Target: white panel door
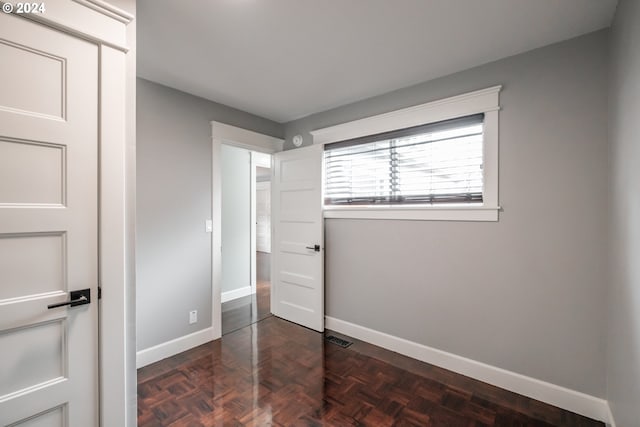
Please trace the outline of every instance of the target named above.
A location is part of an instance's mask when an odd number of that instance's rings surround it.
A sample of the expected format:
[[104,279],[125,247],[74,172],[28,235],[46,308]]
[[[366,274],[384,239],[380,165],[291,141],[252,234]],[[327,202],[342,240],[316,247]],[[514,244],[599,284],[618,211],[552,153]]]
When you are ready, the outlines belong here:
[[[97,297],[98,275],[97,229],[98,183],[97,177],[98,147],[98,47],[93,44],[14,15],[0,14],[0,187],[0,426],[89,427],[98,426],[98,308]],[[91,303],[72,307],[64,306],[48,309],[49,305],[69,301],[69,292],[89,288]]]
[[272,244],[272,311],[274,315],[321,332],[324,328],[324,238],[322,208],[322,146],[317,145],[278,153],[274,157],[274,179],[272,185],[272,219],[273,223]]

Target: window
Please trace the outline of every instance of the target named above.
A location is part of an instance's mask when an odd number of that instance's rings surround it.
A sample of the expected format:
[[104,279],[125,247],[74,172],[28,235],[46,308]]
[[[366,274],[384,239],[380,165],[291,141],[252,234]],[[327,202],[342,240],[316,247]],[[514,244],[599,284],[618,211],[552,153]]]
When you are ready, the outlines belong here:
[[500,208],[498,204],[498,122],[500,85],[485,89],[312,131],[314,144],[324,144],[324,218],[402,219],[409,220],[497,221]]
[[403,129],[326,145],[324,154],[325,170],[324,196],[325,205],[423,204],[458,203],[481,203],[483,199],[483,113],[470,116]]

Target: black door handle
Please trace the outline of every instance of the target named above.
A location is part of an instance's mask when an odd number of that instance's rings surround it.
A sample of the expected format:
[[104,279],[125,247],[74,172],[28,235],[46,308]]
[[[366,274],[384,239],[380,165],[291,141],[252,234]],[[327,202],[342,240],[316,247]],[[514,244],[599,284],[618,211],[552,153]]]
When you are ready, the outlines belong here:
[[89,304],[91,302],[90,293],[90,288],[74,291],[70,291],[70,300],[65,302],[57,303],[48,305],[47,308],[50,309],[56,308],[69,305],[69,306],[73,307],[81,305]]
[[318,244],[315,245],[311,247],[310,246],[306,246],[307,249],[312,249],[316,252],[319,252],[320,250],[320,245]]

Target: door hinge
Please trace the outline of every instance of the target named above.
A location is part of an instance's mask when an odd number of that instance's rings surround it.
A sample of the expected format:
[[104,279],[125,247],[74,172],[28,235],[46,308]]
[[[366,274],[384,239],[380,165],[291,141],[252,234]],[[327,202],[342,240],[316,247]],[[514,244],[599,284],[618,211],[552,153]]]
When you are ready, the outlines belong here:
[[102,288],[100,287],[98,287],[98,299],[101,299],[102,297]]

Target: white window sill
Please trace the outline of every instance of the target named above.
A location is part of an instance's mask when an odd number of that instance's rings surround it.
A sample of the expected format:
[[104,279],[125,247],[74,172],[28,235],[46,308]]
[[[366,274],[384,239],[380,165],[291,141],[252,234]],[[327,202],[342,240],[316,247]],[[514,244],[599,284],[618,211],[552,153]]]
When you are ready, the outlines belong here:
[[501,207],[472,206],[390,206],[325,206],[323,212],[324,218],[333,219],[368,219],[391,220],[413,220],[436,221],[498,221],[498,213]]

